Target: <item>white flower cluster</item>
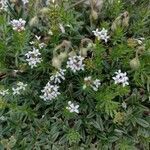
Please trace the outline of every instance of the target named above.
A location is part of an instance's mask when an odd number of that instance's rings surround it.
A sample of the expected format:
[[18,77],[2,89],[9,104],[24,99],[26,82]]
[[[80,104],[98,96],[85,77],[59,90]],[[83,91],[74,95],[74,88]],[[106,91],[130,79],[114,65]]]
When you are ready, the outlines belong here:
[[4,90],[1,90],[0,93],[1,96],[4,96],[9,94],[8,89]]
[[44,93],[42,96],[39,97],[41,98],[45,101],[50,100],[57,98],[58,94],[59,96],[60,94],[59,90],[58,92],[59,86],[55,85],[51,85],[49,81],[41,92]]
[[36,67],[37,67],[37,64],[40,63],[41,63],[42,59],[43,58],[38,57],[42,54],[38,51],[40,50],[33,47],[33,51],[30,51],[24,55],[27,57],[26,61],[27,61],[29,66],[31,66],[31,68]]
[[38,48],[41,49],[45,47],[46,45],[46,44],[42,42],[43,43],[39,43],[39,42],[41,38],[41,36],[39,36],[35,35],[35,37],[37,41],[38,42],[33,41],[29,42],[31,45],[37,47],[37,43],[38,44]]
[[0,10],[8,11],[7,10],[7,6],[8,8],[7,4],[8,0],[1,0],[0,3]]
[[69,60],[67,62],[67,68],[69,68],[75,73],[77,71],[84,70],[85,63],[84,65],[83,63],[84,57],[78,56],[72,56],[74,57],[69,57]]
[[18,20],[15,19],[10,22],[11,26],[12,24],[13,30],[20,32],[26,29],[25,28],[26,21],[21,18]]
[[72,112],[79,113],[79,109],[78,111],[79,105],[76,105],[70,101],[69,100],[68,105],[66,108],[68,110],[72,113]]
[[28,2],[29,4],[29,0],[22,0],[22,1],[25,6]]
[[98,91],[98,89],[101,84],[99,79],[93,80],[91,76],[87,77],[84,78],[85,86],[84,84],[83,88],[87,88],[85,87],[88,86],[93,87],[91,88],[95,91]]
[[61,80],[65,80],[65,74],[66,70],[64,69],[60,69],[60,70],[55,73],[55,74],[50,77],[50,81],[54,82],[55,84],[60,83],[61,83]]
[[121,70],[117,70],[119,71],[114,73],[117,75],[114,77],[113,78],[115,82],[115,84],[122,84],[124,88],[126,85],[129,85],[129,81],[128,83],[129,78],[127,77],[127,73],[126,72],[124,73],[121,72]]
[[105,41],[106,44],[107,42],[110,37],[109,35],[108,37],[108,32],[104,27],[100,32],[97,28],[96,31],[92,31],[94,34],[98,39],[99,41],[100,39]]
[[127,105],[126,102],[124,102],[120,105],[122,105],[122,108],[127,109]]
[[6,117],[2,115],[0,118],[1,121],[3,121],[7,120],[7,117]]
[[53,3],[56,1],[54,0],[47,0],[46,3],[46,5],[50,5],[51,1]]
[[17,86],[12,88],[13,94],[14,95],[20,95],[22,91],[25,91],[27,84],[22,83],[24,82],[19,82],[18,81]]

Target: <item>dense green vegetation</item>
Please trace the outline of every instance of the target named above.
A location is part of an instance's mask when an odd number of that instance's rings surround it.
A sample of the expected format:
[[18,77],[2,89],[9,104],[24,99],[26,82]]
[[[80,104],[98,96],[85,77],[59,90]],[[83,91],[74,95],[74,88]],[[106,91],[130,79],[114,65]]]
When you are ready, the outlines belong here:
[[0,3],[0,150],[101,150],[149,150],[150,134],[150,28],[150,0],[48,0],[1,0]]

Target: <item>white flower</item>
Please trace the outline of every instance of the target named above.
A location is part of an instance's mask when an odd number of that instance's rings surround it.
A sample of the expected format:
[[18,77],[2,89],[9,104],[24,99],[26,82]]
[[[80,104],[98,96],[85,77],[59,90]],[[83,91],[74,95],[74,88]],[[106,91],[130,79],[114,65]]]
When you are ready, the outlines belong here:
[[46,3],[46,5],[50,5],[51,1],[53,3],[56,1],[54,0],[47,0]]
[[28,1],[30,0],[22,0],[22,1],[24,5],[30,2]]
[[2,115],[0,118],[1,121],[4,121],[8,119]]
[[85,77],[84,80],[86,82],[91,82],[92,78],[91,76],[87,76],[89,77]]
[[8,11],[7,10],[8,6],[7,5],[8,0],[1,0],[0,3],[0,10]]
[[53,81],[55,84],[60,83],[61,83],[61,80],[65,80],[65,76],[64,78],[66,70],[64,69],[60,69],[60,70],[55,73],[55,74],[50,77],[50,81]]
[[94,30],[96,31],[92,31],[94,34],[98,39],[99,41],[100,38],[99,33],[100,33],[98,29]]
[[0,93],[1,96],[4,96],[9,94],[8,89],[4,90],[1,90]]
[[84,80],[85,84],[83,85],[83,89],[84,89],[88,86],[93,87],[91,88],[95,91],[97,91],[99,87],[101,84],[99,79],[93,80],[91,76],[87,77],[85,77]]
[[143,44],[143,41],[146,39],[143,37],[139,38],[134,40],[138,40],[137,41],[139,45]]
[[62,33],[65,33],[65,29],[63,25],[61,24],[59,24],[59,27]]
[[39,97],[41,98],[45,101],[50,100],[57,98],[58,94],[59,96],[60,94],[59,90],[58,92],[59,86],[55,85],[51,85],[49,81],[41,92],[44,93],[42,96]]
[[31,66],[31,68],[36,67],[37,67],[37,64],[40,63],[41,63],[42,59],[43,58],[38,57],[42,54],[38,51],[40,50],[33,47],[33,51],[30,51],[24,55],[27,57],[26,61],[27,61],[29,66]]
[[90,86],[92,87],[94,91],[97,91],[99,87],[101,84],[99,79],[97,79],[93,81],[93,85]]
[[39,44],[39,48],[41,49],[46,46],[46,44],[42,42],[42,43]]
[[12,88],[13,94],[14,95],[20,95],[21,93],[20,94],[20,89],[18,88],[13,88],[15,87]]
[[85,63],[84,65],[83,62],[84,58],[80,56],[72,56],[74,57],[69,57],[69,60],[67,62],[67,68],[69,68],[75,73],[77,71],[84,70]]
[[22,83],[24,82],[18,82],[17,85],[19,89],[24,91],[27,85],[27,84]]
[[35,43],[36,42],[33,41],[29,42],[31,45],[34,45]]
[[39,36],[35,35],[35,38],[39,41],[41,38],[41,36]]
[[124,102],[121,104],[124,109],[128,108],[127,107],[127,104]]
[[122,84],[124,88],[126,85],[129,85],[128,80],[130,79],[127,77],[127,73],[126,72],[124,73],[121,72],[121,70],[117,70],[119,71],[114,73],[117,75],[114,77],[113,78],[115,82],[115,84]]
[[25,27],[26,21],[21,18],[18,20],[15,19],[10,22],[11,26],[12,24],[13,30],[14,30],[19,32],[25,30]]
[[70,111],[72,114],[72,112],[79,113],[79,109],[78,111],[79,105],[76,105],[70,101],[69,100],[68,105],[70,105],[65,108]]
[[13,94],[14,95],[20,95],[22,91],[25,91],[27,84],[22,83],[24,82],[19,82],[18,81],[17,86],[12,88]]
[[101,39],[105,41],[106,44],[107,42],[110,37],[111,36],[106,35],[108,34],[108,32],[104,27],[100,32],[97,28],[96,31],[92,31],[94,34],[98,39],[99,41]]

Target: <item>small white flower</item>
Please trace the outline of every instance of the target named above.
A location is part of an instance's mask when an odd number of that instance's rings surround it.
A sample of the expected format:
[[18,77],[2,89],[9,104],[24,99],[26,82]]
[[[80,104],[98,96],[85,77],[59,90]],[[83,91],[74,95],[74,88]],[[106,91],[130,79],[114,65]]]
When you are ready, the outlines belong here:
[[39,41],[41,38],[41,36],[39,36],[35,35],[35,38]]
[[29,42],[31,45],[34,45],[35,43],[36,42],[33,41]]
[[7,11],[8,5],[7,7],[8,0],[1,0],[0,3],[0,10],[2,10]]
[[85,77],[84,80],[86,82],[91,82],[92,78],[91,76],[87,76],[89,77]]
[[30,0],[22,0],[22,1],[24,5],[30,2],[28,1]]
[[24,91],[27,86],[27,84],[25,84],[22,82],[18,82],[17,85],[19,89]]
[[91,76],[87,77],[85,77],[84,80],[85,83],[83,87],[85,87],[82,89],[84,89],[88,86],[93,87],[91,88],[95,91],[97,91],[99,87],[101,84],[99,79],[93,80]]
[[46,5],[50,5],[51,1],[53,3],[56,1],[54,0],[47,0],[46,3]]
[[80,56],[72,56],[74,57],[69,57],[69,60],[67,62],[67,68],[70,68],[74,73],[81,70],[84,70],[85,63],[84,65],[83,62],[84,58]]
[[127,104],[124,102],[120,105],[122,105],[122,108],[126,109],[127,108]]
[[26,21],[21,18],[18,20],[15,19],[10,22],[11,26],[12,24],[13,30],[20,32],[26,29],[25,28]]
[[49,35],[53,35],[53,33],[50,29],[48,33]]
[[92,87],[94,91],[98,91],[98,89],[101,84],[99,79],[97,79],[93,81],[93,85],[90,86]]
[[8,119],[2,115],[0,118],[1,121],[4,121]]
[[69,100],[68,105],[66,108],[68,110],[72,113],[72,112],[79,113],[79,109],[78,111],[79,105],[76,105],[70,101]]
[[9,94],[8,89],[4,90],[1,90],[0,93],[1,96],[4,96]]
[[49,81],[41,92],[44,93],[44,94],[39,97],[41,98],[45,101],[49,100],[53,100],[53,99],[57,98],[58,94],[59,96],[60,94],[59,90],[58,92],[59,86],[55,85],[51,85]]
[[108,32],[104,27],[100,32],[97,28],[95,31],[92,31],[99,41],[100,39],[105,41],[106,44],[109,38],[111,37],[107,35],[108,33]]
[[60,69],[60,70],[55,73],[55,74],[50,77],[50,81],[53,81],[55,84],[60,83],[61,83],[61,80],[65,80],[65,76],[64,78],[66,70],[64,69]]
[[41,63],[42,59],[43,58],[38,57],[42,54],[38,51],[40,50],[33,47],[33,51],[30,51],[24,55],[27,57],[26,61],[27,61],[29,66],[31,66],[31,68],[36,67],[37,67],[37,64],[40,63]]
[[20,94],[20,89],[18,88],[12,88],[13,94],[14,95],[20,95],[21,93]]
[[62,33],[65,33],[65,29],[63,25],[61,24],[59,24],[59,27]]
[[27,86],[27,84],[25,84],[22,82],[18,82],[15,88],[14,86],[13,89],[12,87],[13,95],[20,95],[23,90],[24,92]]
[[146,39],[143,37],[139,38],[134,40],[137,40],[138,44],[141,45],[144,43],[142,42]]
[[117,70],[119,71],[114,73],[117,75],[114,77],[113,78],[115,82],[115,84],[122,84],[124,88],[126,85],[129,85],[129,81],[128,83],[129,78],[127,77],[127,73],[126,72],[124,73],[121,72],[121,70]]
[[47,45],[44,43],[40,43],[39,46],[40,50],[41,49]]

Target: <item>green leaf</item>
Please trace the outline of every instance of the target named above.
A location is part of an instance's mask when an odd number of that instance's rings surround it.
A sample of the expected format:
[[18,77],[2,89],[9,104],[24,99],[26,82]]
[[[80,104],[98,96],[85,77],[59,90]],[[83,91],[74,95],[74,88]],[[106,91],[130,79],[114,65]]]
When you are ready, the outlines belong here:
[[139,118],[137,118],[136,121],[138,124],[145,128],[149,127],[149,123],[143,119]]

